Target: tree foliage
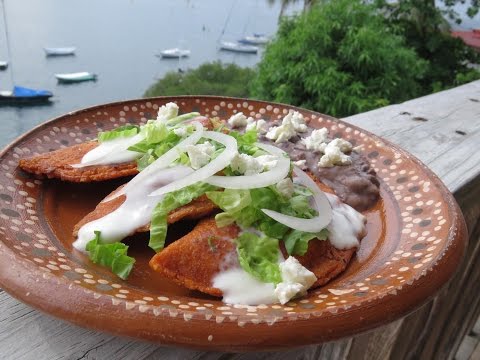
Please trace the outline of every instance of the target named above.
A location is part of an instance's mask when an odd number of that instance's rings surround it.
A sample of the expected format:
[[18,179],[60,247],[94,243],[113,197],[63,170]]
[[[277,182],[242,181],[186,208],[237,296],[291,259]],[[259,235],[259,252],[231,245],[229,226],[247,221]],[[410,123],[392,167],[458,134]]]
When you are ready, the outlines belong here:
[[384,17],[376,11],[373,6],[363,4],[360,0],[336,0],[321,3],[300,16],[282,20],[275,40],[268,45],[258,68],[258,75],[252,84],[252,95],[258,98],[292,104],[327,113],[336,116],[344,116],[369,110],[395,102],[399,102],[416,96],[420,93],[419,81],[426,70],[426,63],[419,59],[415,52],[404,45],[402,37],[391,33],[384,23]]
[[198,68],[188,70],[184,73],[174,72],[169,72],[165,76],[150,87],[144,94],[145,97],[159,96],[188,95],[217,95],[243,97],[248,97],[248,87],[255,73],[254,69],[246,68],[242,68],[234,64],[223,64],[219,62],[201,64]]
[[[447,7],[442,10],[436,7],[434,0],[401,0],[394,3],[390,3],[384,0],[380,0],[376,3],[384,13],[387,26],[396,33],[404,37],[407,45],[413,48],[421,58],[428,62],[428,67],[421,83],[423,94],[434,92],[480,78],[480,73],[470,68],[468,64],[479,62],[479,54],[464,44],[462,40],[452,37],[450,33],[450,27],[445,19],[444,15],[461,22],[459,15],[453,10],[452,6],[462,1],[456,0],[445,0],[443,4]],[[468,14],[473,15],[478,12],[479,0],[471,0],[469,3]]]

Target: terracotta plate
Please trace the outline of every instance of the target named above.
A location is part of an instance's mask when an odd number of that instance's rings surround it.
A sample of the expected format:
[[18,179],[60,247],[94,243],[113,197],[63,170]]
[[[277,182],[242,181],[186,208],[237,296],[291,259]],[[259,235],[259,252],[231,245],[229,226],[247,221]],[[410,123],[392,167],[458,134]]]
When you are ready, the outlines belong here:
[[[83,326],[161,343],[215,350],[252,350],[277,349],[328,341],[355,334],[391,321],[412,311],[437,292],[452,275],[464,251],[466,230],[462,216],[452,196],[438,178],[414,157],[392,144],[358,128],[321,114],[284,105],[242,99],[194,96],[134,100],[104,105],[70,113],[41,125],[13,142],[0,156],[0,285],[13,296],[43,311]],[[37,180],[17,168],[20,158],[93,139],[99,130],[104,130],[128,123],[138,123],[156,117],[158,106],[171,101],[177,102],[183,112],[197,111],[208,116],[228,117],[238,111],[257,118],[271,119],[282,118],[291,108],[300,111],[314,127],[327,127],[334,136],[341,136],[360,146],[377,172],[381,182],[381,200],[375,208],[368,212],[368,234],[346,272],[327,285],[285,305],[229,306],[214,298],[183,289],[156,276],[146,265],[153,253],[148,249],[146,238],[140,236],[129,241],[132,255],[137,258],[136,267],[128,281],[122,281],[106,270],[92,264],[71,246],[73,225],[95,206],[100,199],[118,185],[118,181],[91,185],[67,184],[52,180]],[[190,230],[190,224],[173,226],[171,233],[173,237]]]

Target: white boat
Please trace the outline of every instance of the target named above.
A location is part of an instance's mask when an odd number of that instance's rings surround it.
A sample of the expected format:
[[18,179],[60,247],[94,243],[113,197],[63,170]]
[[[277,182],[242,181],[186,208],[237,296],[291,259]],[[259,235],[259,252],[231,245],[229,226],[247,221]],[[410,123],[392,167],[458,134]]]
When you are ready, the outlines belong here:
[[76,48],[74,47],[44,47],[44,50],[47,56],[61,56],[74,55]]
[[191,51],[186,49],[174,48],[170,49],[167,49],[160,52],[160,57],[165,58],[176,58],[187,57],[190,55]]
[[8,66],[8,61],[0,61],[0,70],[5,70]]
[[266,36],[262,34],[254,34],[250,36],[246,36],[239,40],[237,41],[243,44],[252,45],[263,45],[267,43],[270,39]]
[[244,45],[239,43],[233,42],[221,42],[220,47],[220,49],[228,51],[243,53],[248,53],[255,54],[258,52],[259,48],[256,46],[248,45]]
[[76,73],[71,73],[55,74],[55,76],[58,80],[59,82],[70,83],[81,82],[85,81],[96,80],[97,79],[97,75],[89,72],[78,72]]

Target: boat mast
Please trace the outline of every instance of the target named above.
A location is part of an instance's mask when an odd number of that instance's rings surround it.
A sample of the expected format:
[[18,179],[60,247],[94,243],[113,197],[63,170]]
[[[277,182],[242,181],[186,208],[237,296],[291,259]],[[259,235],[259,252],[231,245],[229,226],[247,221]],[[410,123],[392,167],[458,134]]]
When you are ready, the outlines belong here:
[[9,38],[8,28],[7,23],[7,19],[4,0],[1,0],[2,8],[3,21],[4,25],[4,30],[6,42],[7,56],[8,66],[7,71],[9,72],[10,76],[10,80],[13,88],[14,83],[13,78],[13,65],[11,59],[11,52]]
[[231,17],[233,11],[236,4],[237,0],[236,0],[234,1],[233,1],[232,5],[226,19],[224,26],[220,35],[217,41],[217,43],[220,43],[220,41],[223,37],[225,33],[225,31]]

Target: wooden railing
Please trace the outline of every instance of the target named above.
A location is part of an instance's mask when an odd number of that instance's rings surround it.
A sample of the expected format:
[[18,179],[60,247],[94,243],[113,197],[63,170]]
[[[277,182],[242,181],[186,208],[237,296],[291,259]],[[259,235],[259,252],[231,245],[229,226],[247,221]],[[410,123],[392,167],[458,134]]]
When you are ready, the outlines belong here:
[[396,105],[349,117],[343,120],[361,127],[398,144],[419,158],[439,176],[455,196],[465,216],[470,236],[467,253],[455,277],[441,293],[417,311],[395,322],[367,333],[333,343],[318,345],[276,353],[238,354],[204,353],[180,348],[166,348],[155,345],[117,337],[80,328],[42,314],[18,302],[0,290],[0,358],[11,359],[160,359],[218,358],[293,359],[453,359],[461,343],[477,321],[480,313],[480,87],[480,80],[463,86]]

